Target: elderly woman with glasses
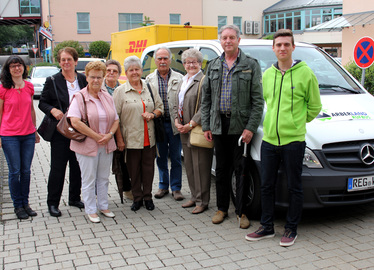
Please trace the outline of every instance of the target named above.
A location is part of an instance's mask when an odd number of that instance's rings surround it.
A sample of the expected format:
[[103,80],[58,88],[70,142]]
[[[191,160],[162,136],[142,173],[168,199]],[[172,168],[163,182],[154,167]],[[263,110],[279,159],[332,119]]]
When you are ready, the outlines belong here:
[[[147,210],[154,210],[154,205],[152,199],[152,187],[154,175],[154,164],[156,153],[156,145],[154,123],[153,119],[161,116],[163,112],[163,103],[157,91],[148,87],[144,80],[141,79],[142,73],[142,69],[140,59],[135,56],[131,56],[125,59],[124,64],[125,71],[128,81],[116,89],[113,96],[115,101],[116,108],[120,119],[120,126],[126,149],[125,157],[131,181],[132,191],[134,197],[134,201],[130,209],[137,212],[143,204],[143,200]],[[150,95],[152,90],[153,97]]]
[[[100,61],[95,61],[87,64],[85,68],[85,73],[87,77],[88,86],[75,94],[68,111],[68,116],[70,119],[73,127],[81,133],[87,135],[87,138],[82,142],[71,140],[70,149],[75,152],[81,169],[82,185],[82,195],[85,205],[85,211],[88,215],[89,220],[95,223],[100,222],[100,218],[97,213],[97,207],[103,215],[112,218],[116,216],[108,208],[108,188],[111,162],[116,145],[114,139],[114,134],[118,128],[119,122],[117,114],[112,96],[102,89],[102,85],[106,72],[106,67],[104,63]],[[82,118],[88,119],[89,127],[81,121]],[[84,103],[86,104],[87,112],[85,116]]]
[[[208,207],[210,196],[211,169],[213,153],[213,149],[192,146],[189,141],[190,133],[194,127],[201,124],[201,116],[200,112],[201,94],[199,100],[197,100],[199,95],[199,86],[202,82],[204,76],[201,70],[203,58],[202,53],[195,49],[187,49],[181,56],[184,67],[187,73],[183,78],[178,87],[175,105],[173,108],[172,115],[175,125],[180,133],[184,157],[185,167],[189,186],[191,193],[191,199],[181,206],[184,208],[195,207],[191,213],[198,214],[204,212]],[[197,105],[197,111],[195,111]]]

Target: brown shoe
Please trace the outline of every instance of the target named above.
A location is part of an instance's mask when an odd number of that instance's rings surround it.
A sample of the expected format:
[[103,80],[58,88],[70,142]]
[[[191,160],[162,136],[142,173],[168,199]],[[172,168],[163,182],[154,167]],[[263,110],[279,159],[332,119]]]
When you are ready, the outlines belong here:
[[218,210],[214,216],[213,215],[212,222],[214,224],[218,224],[222,223],[227,216],[228,216],[227,212],[225,212]]
[[134,199],[133,195],[131,190],[129,191],[124,191],[124,194],[125,198],[133,201]]
[[207,206],[197,206],[193,209],[192,214],[199,214],[203,212],[207,209]]
[[183,204],[182,205],[183,208],[188,208],[192,207],[196,205],[195,202],[191,201],[189,201]]
[[178,191],[173,191],[172,194],[175,200],[178,201],[183,200],[185,198],[182,194],[180,190],[176,190]]
[[162,198],[169,193],[169,190],[164,189],[160,189],[155,193],[154,197],[158,199]]
[[[240,228],[245,229],[249,228],[250,224],[250,222],[246,216],[247,215],[242,214],[240,221]],[[237,214],[237,218],[239,221],[239,217]]]

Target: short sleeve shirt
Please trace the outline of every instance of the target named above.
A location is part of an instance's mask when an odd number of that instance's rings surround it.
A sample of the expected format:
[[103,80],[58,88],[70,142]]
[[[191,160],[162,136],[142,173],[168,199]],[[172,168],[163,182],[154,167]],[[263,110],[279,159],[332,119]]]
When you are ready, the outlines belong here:
[[0,136],[22,136],[31,134],[35,132],[36,130],[31,117],[32,98],[34,94],[34,88],[32,83],[25,81],[25,86],[20,89],[7,89],[0,85],[0,99],[4,101],[3,108],[3,112],[1,121],[0,132]]

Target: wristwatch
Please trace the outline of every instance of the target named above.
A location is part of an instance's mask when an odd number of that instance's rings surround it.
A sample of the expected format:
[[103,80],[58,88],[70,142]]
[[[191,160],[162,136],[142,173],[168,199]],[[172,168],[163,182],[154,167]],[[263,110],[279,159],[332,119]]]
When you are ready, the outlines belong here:
[[192,130],[193,126],[191,122],[190,123],[189,121],[189,126]]
[[154,116],[154,118],[157,118],[157,115],[153,112],[152,112]]
[[114,133],[110,131],[109,135],[110,134],[111,134],[111,138],[113,138],[114,134]]

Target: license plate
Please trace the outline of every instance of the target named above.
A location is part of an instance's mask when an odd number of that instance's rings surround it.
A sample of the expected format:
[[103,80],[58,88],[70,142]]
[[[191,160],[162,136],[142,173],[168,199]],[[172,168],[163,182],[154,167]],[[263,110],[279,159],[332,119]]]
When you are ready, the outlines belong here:
[[373,175],[371,176],[353,177],[348,179],[348,192],[361,190],[372,189],[374,188],[374,177]]

